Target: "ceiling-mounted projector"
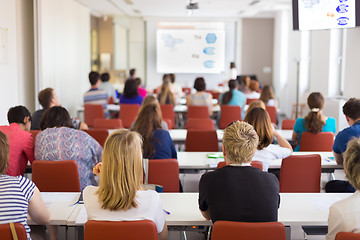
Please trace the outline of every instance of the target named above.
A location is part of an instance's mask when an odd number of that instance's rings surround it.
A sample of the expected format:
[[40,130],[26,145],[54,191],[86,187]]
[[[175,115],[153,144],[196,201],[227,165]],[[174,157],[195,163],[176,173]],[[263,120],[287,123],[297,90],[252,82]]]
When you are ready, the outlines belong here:
[[198,3],[196,2],[190,2],[186,7],[186,9],[191,10],[198,10],[199,8]]

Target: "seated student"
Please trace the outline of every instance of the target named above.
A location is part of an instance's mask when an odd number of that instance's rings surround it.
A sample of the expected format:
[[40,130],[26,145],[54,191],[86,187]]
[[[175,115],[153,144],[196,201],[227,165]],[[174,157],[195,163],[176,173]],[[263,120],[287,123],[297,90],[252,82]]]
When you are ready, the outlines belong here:
[[167,81],[163,81],[160,92],[159,92],[158,96],[158,100],[160,104],[168,104],[175,105],[176,103],[176,99],[174,95],[171,90],[170,85],[170,81],[166,80]]
[[110,78],[110,74],[106,72],[107,73],[102,73],[100,77],[101,81],[99,85],[99,89],[103,90],[107,92],[108,98],[112,97],[115,102],[116,98],[116,92],[114,86],[109,82]]
[[328,222],[328,233],[326,237],[327,240],[334,240],[337,233],[340,232],[349,232],[360,233],[360,191],[360,139],[356,138],[349,141],[347,145],[347,148],[344,154],[344,169],[346,173],[346,176],[350,182],[354,187],[356,191],[353,195],[347,198],[334,203],[330,208]]
[[[150,95],[146,96],[141,105],[140,108],[139,113],[146,105],[153,104],[158,105],[160,108],[160,105],[158,99],[153,95]],[[169,130],[168,127],[167,123],[164,121],[161,122],[162,129],[166,130],[167,131]],[[130,129],[133,129],[135,122],[136,121],[132,122]]]
[[250,92],[250,87],[249,89],[251,78],[250,80],[250,76],[242,76],[240,79],[240,83],[238,80],[239,86],[239,90],[245,94],[249,94]]
[[141,109],[136,120],[134,125],[133,130],[139,133],[143,138],[143,157],[150,159],[166,159],[177,158],[177,153],[174,146],[173,142],[168,131],[162,129],[161,122],[162,122],[161,111],[159,105],[153,104],[148,104]]
[[262,88],[261,93],[259,99],[260,100],[262,100],[264,102],[266,106],[273,106],[277,108],[278,107],[278,103],[275,97],[275,95],[273,90],[271,86],[267,85],[266,85]]
[[166,239],[168,234],[165,216],[159,195],[154,190],[143,190],[141,187],[143,176],[143,170],[141,146],[142,142],[141,137],[138,133],[124,129],[121,129],[111,134],[106,141],[104,148],[103,161],[94,168],[94,172],[100,175],[99,187],[89,186],[84,189],[84,203],[86,208],[88,220],[125,221],[132,221],[148,219],[153,221],[157,228],[158,235],[160,240]]
[[[339,132],[336,136],[333,147],[333,151],[334,157],[338,165],[343,165],[343,155],[346,149],[348,142],[353,138],[360,138],[360,98],[351,98],[343,105],[343,112],[348,123],[349,127],[346,128]],[[325,192],[355,192],[355,190],[348,181],[338,180],[334,180],[328,182],[325,187]]]
[[[269,166],[273,160],[286,158],[291,155],[293,151],[291,146],[289,142],[280,135],[274,128],[271,123],[270,117],[266,110],[259,108],[253,108],[246,115],[244,121],[252,125],[257,133],[259,137],[259,144],[252,160],[255,161],[261,161],[263,165],[263,170],[267,172]],[[273,136],[278,141],[278,145],[276,144],[271,144],[273,141]]]
[[[43,109],[38,110],[33,113],[32,116],[31,126],[31,130],[40,130],[40,121],[43,114],[46,110],[54,106],[61,106],[59,99],[54,90],[55,89],[49,88],[47,88],[39,92],[38,96],[38,100]],[[87,130],[88,128],[87,124],[83,122],[80,122],[80,120],[73,118],[71,118],[72,121],[75,129]]]
[[184,96],[186,94],[182,91],[182,87],[176,83],[175,82],[176,77],[174,73],[172,73],[168,74],[168,75],[170,79],[170,88],[176,99],[176,103],[177,102],[181,99],[180,98]]
[[34,145],[32,135],[33,134],[29,133],[31,124],[31,117],[30,113],[26,107],[22,106],[17,106],[9,109],[7,116],[9,124],[9,126],[0,126],[0,131],[6,134],[9,140],[10,149],[9,166],[6,171],[6,175],[15,176],[23,175],[25,171],[28,161],[32,164],[34,160]]
[[278,218],[278,209],[280,201],[278,181],[274,174],[264,172],[257,168],[251,167],[250,163],[256,151],[259,141],[258,135],[254,129],[250,124],[244,122],[236,121],[231,124],[225,129],[223,139],[223,153],[227,166],[202,175],[199,185],[199,207],[204,217],[215,222],[219,220],[229,221],[250,222],[276,222]]
[[141,105],[142,101],[143,101],[143,97],[140,96],[138,92],[138,86],[135,80],[127,80],[125,83],[123,94],[121,94],[120,99],[120,104],[137,104]]
[[9,144],[8,139],[4,133],[0,132],[0,224],[5,224],[17,222],[23,224],[26,230],[28,239],[30,239],[30,229],[27,223],[27,214],[29,214],[32,220],[39,224],[47,224],[50,220],[50,213],[42,199],[40,192],[33,182],[21,176],[14,177],[5,174],[9,165]]
[[209,114],[211,117],[212,113],[212,95],[209,93],[205,92],[206,86],[205,79],[201,77],[199,77],[195,79],[194,86],[197,92],[195,93],[193,93],[188,96],[187,97],[187,104],[188,106],[192,105],[197,106],[207,106],[208,108]]
[[249,87],[250,91],[251,92],[245,93],[246,98],[249,99],[259,99],[260,95],[259,90],[259,82],[255,80],[251,80],[250,83]]
[[257,107],[266,110],[266,107],[263,101],[259,100],[258,100],[251,102],[248,107],[246,113],[246,114],[252,110],[252,109]]
[[126,81],[129,80],[134,80],[136,77],[136,69],[133,68],[129,70],[129,76],[126,80]]
[[84,104],[102,104],[105,110],[108,102],[108,96],[107,92],[98,88],[100,83],[100,76],[98,72],[90,72],[89,75],[89,79],[91,86],[90,90],[86,92],[83,96],[84,100]]
[[243,109],[246,102],[246,99],[245,94],[238,90],[237,91],[238,86],[237,81],[232,79],[233,80],[229,80],[228,84],[229,88],[229,91],[220,95],[219,100],[220,101],[220,105],[223,105],[240,106],[242,110]]
[[322,112],[324,105],[324,98],[320,92],[312,92],[308,97],[307,101],[310,111],[305,118],[298,118],[295,123],[292,137],[292,141],[296,142],[297,144],[295,151],[299,151],[302,132],[307,131],[315,134],[321,132],[331,132],[335,133],[336,129],[336,123],[335,119],[330,117],[326,117]]
[[99,162],[102,152],[102,148],[99,143],[84,131],[73,129],[69,114],[65,108],[57,106],[49,109],[45,112],[41,120],[40,127],[42,131],[37,134],[35,145],[35,158],[39,160],[47,160],[51,161],[64,160],[75,160],[78,166],[79,171],[80,185],[82,191],[87,185],[96,185],[96,183],[92,169],[94,165]]
[[133,79],[135,80],[138,86],[138,91],[139,95],[143,98],[145,98],[147,94],[147,90],[146,89],[141,87],[141,80],[142,79],[138,78]]

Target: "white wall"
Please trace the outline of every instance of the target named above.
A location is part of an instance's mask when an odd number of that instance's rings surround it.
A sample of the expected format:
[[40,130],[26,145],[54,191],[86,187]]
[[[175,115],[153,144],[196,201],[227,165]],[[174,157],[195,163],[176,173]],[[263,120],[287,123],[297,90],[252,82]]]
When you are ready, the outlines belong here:
[[0,27],[8,29],[7,37],[8,47],[7,51],[8,59],[7,63],[3,64],[0,64],[0,79],[1,83],[0,94],[0,124],[4,125],[8,124],[6,115],[9,108],[19,104],[18,89],[19,84],[18,79],[17,46],[17,35],[16,12],[16,1],[0,0]]
[[78,3],[72,0],[34,0],[37,12],[35,25],[39,28],[36,35],[37,43],[36,56],[38,61],[36,74],[37,78],[37,84],[36,91],[49,87],[54,88],[60,99],[63,106],[68,109],[71,115],[74,115],[77,108],[83,104],[83,93],[91,87],[87,76],[90,71],[90,11]]

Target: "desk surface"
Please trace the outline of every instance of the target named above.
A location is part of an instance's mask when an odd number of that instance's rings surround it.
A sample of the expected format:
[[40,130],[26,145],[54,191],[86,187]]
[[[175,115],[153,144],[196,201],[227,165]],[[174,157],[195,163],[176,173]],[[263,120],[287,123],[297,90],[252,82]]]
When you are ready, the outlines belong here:
[[[70,193],[42,192],[41,194],[42,198],[44,201],[51,214],[50,221],[49,225],[67,225],[68,219],[73,212],[76,207],[77,206],[73,204],[79,199],[80,193]],[[31,225],[35,225],[36,223],[32,221],[30,217],[28,217],[28,224]]]
[[[224,161],[224,158],[218,158],[216,159],[207,157],[208,152],[178,152],[177,155],[180,169],[193,169],[204,170],[215,169],[219,161]],[[343,169],[343,165],[338,165],[335,160],[329,159],[329,157],[333,157],[332,152],[293,152],[293,156],[294,155],[320,154],[322,161],[322,168],[337,169]],[[270,164],[269,169],[279,169],[281,166],[282,159],[277,159]],[[214,154],[221,153],[219,152]]]
[[[352,194],[346,193],[280,193],[281,197],[279,212],[279,221],[288,226],[308,225],[313,226],[326,226],[327,223],[329,207],[335,202],[350,196]],[[166,218],[168,226],[209,226],[213,223],[203,218],[198,208],[198,193],[161,193],[160,195],[163,204],[163,208],[171,213]],[[69,219],[68,224],[69,226],[80,225],[84,225],[86,221],[86,213],[84,205],[77,205],[77,209],[73,213]]]

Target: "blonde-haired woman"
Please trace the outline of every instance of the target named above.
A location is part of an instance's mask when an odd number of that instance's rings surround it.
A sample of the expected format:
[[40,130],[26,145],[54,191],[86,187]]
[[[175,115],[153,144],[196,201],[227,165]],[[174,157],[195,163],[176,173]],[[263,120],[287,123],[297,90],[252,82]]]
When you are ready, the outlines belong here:
[[360,141],[359,137],[349,141],[347,145],[347,149],[344,154],[344,169],[346,173],[346,176],[356,191],[354,194],[349,197],[339,201],[333,204],[330,208],[328,222],[328,233],[326,237],[327,240],[334,240],[338,232],[349,232],[360,233],[360,217],[360,173]]
[[174,105],[176,104],[176,100],[174,95],[171,90],[170,85],[171,84],[169,80],[163,81],[160,92],[158,95],[158,99],[160,104],[169,104]]
[[149,190],[142,190],[141,185],[143,177],[142,158],[142,142],[141,137],[138,133],[123,129],[115,132],[109,136],[105,143],[102,160],[103,162],[94,168],[94,172],[100,175],[99,187],[89,186],[84,189],[84,202],[89,220],[126,221],[151,219],[155,224],[159,235],[159,239],[166,239],[167,235],[167,226],[165,220],[165,214],[163,210],[160,197],[155,191]]
[[[259,137],[259,143],[257,147],[257,150],[252,160],[258,161],[262,162],[264,171],[268,171],[268,168],[272,161],[276,159],[282,159],[290,156],[292,152],[292,148],[288,141],[281,136],[274,128],[271,123],[270,117],[266,110],[259,108],[252,108],[247,114],[244,121],[252,125],[257,133]],[[275,137],[279,144],[278,145],[272,144],[273,140],[273,137]]]

